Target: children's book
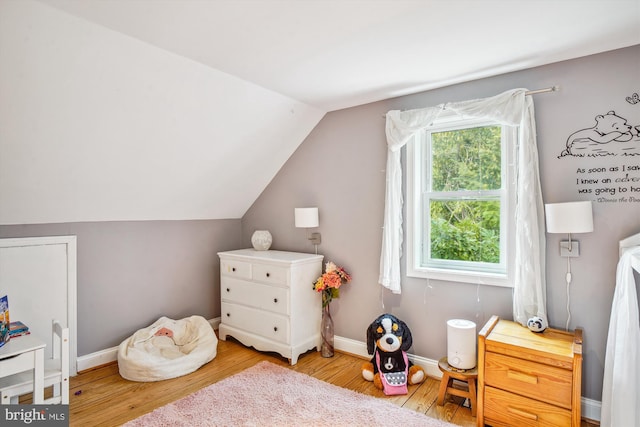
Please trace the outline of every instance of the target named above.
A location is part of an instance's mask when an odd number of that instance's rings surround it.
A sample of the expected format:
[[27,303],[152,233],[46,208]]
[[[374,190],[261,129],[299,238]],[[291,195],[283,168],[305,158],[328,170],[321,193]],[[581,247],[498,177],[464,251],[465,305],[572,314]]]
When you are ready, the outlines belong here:
[[10,337],[10,322],[9,313],[8,296],[4,295],[6,296],[0,297],[0,347],[2,347],[5,343],[9,341]]
[[24,335],[29,332],[29,329],[23,322],[19,321],[14,321],[10,323],[10,336],[13,337],[17,336]]

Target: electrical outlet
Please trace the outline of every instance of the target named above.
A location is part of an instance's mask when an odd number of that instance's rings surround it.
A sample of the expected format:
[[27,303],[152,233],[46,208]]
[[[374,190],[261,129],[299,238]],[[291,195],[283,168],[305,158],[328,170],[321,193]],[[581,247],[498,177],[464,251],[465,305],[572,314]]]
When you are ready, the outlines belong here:
[[580,242],[571,240],[571,251],[569,248],[569,242],[568,240],[566,241],[561,241],[560,244],[560,256],[565,257],[579,257],[579,243]]

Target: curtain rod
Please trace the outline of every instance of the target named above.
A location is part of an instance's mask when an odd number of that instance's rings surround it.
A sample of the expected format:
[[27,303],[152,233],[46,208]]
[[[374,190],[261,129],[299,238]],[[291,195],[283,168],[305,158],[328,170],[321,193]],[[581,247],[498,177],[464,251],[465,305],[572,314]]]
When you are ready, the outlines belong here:
[[543,93],[554,92],[559,90],[559,86],[555,85],[554,86],[542,89],[534,90],[529,91],[525,92],[525,95],[531,95]]
[[[534,90],[529,91],[525,92],[525,95],[531,95],[544,93],[555,92],[560,90],[559,86],[555,85],[554,86],[546,88]],[[386,114],[385,114],[381,117],[386,118]]]

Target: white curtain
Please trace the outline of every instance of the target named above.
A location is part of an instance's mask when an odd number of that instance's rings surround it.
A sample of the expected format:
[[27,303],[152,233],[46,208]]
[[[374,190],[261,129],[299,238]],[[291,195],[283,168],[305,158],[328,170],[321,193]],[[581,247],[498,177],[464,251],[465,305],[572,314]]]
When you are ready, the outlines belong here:
[[610,319],[606,350],[602,397],[601,426],[640,426],[640,409],[637,404],[640,400],[640,367],[637,361],[638,354],[640,350],[640,319],[636,287],[633,270],[640,272],[640,246],[629,250],[622,255],[617,266],[616,279],[616,286],[613,299]]
[[401,148],[419,132],[431,126],[443,110],[467,117],[490,119],[507,126],[519,126],[518,145],[516,149],[516,217],[514,293],[513,319],[525,326],[530,317],[536,315],[546,319],[545,250],[544,213],[540,187],[534,109],[532,98],[525,95],[526,89],[514,89],[490,98],[443,104],[434,107],[405,111],[390,110],[386,116],[386,131],[388,150],[384,221],[380,268],[379,283],[395,294],[401,293],[400,259],[403,239],[402,228],[402,181]]

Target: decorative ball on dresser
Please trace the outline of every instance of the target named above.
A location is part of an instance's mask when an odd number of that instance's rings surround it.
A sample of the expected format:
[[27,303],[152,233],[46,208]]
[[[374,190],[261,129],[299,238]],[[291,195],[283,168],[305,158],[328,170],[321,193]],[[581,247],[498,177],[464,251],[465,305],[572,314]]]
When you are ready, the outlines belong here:
[[272,236],[268,230],[256,230],[253,234],[251,240],[253,246],[256,250],[260,251],[264,251],[268,250],[271,246],[272,242]]

